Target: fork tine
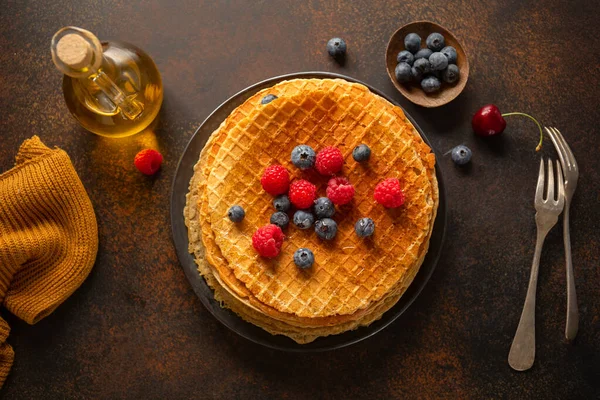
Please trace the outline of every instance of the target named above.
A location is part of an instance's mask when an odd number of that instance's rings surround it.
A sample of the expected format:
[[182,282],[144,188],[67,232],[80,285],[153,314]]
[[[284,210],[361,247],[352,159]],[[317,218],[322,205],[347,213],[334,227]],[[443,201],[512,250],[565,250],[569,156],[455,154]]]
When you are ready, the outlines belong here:
[[537,203],[543,201],[544,187],[545,176],[544,165],[544,161],[543,157],[542,157],[540,165],[540,170],[538,175],[538,179],[535,196],[535,203]]
[[566,167],[567,165],[567,160],[566,151],[562,145],[562,144],[557,136],[551,128],[545,127],[546,132],[547,132],[551,139],[558,154],[561,163]]
[[[571,160],[569,156],[569,153],[567,149],[566,143],[563,138],[558,131],[558,130],[553,127],[548,128],[552,132],[552,136],[556,141],[555,147],[557,147],[561,161],[566,168],[571,166]],[[554,139],[553,142],[554,144]]]
[[546,200],[554,201],[554,173],[553,164],[551,159],[548,159],[548,176],[547,191],[547,195]]
[[564,180],[560,163],[557,159],[556,163],[557,167],[558,185],[558,198],[556,202],[557,205],[562,208],[564,207],[565,197],[565,193]]
[[567,157],[569,160],[569,165],[573,167],[577,167],[577,164],[573,153],[570,147],[564,138],[564,137],[557,128],[552,127],[551,129],[553,130],[556,136],[561,143],[562,143],[563,147],[566,151]]

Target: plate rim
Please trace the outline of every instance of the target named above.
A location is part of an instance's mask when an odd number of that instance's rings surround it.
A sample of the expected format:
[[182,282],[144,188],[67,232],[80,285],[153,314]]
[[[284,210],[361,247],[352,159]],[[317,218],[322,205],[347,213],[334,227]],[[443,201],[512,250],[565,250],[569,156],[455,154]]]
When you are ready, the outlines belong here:
[[[375,335],[395,321],[411,306],[427,284],[439,261],[444,246],[447,226],[447,196],[442,172],[438,162],[440,158],[421,128],[411,116],[391,97],[370,85],[355,78],[340,74],[321,71],[309,71],[285,74],[262,80],[243,89],[226,99],[207,116],[190,137],[178,161],[171,187],[169,205],[172,239],[179,262],[194,292],[204,306],[218,321],[237,334],[253,342],[269,348],[291,352],[323,352],[353,345]],[[273,335],[246,321],[230,310],[222,307],[214,298],[214,292],[198,272],[194,258],[188,251],[189,242],[187,229],[183,215],[189,183],[197,157],[191,168],[191,174],[186,180],[181,177],[185,171],[182,165],[189,150],[196,141],[196,137],[203,128],[218,113],[239,98],[249,93],[253,94],[265,87],[271,86],[285,80],[302,78],[341,79],[366,86],[369,90],[402,109],[404,113],[422,138],[429,146],[436,157],[435,171],[438,182],[439,200],[437,214],[430,240],[430,247],[423,263],[433,254],[430,267],[426,270],[421,267],[407,291],[414,289],[409,299],[405,293],[395,305],[383,314],[381,318],[368,326],[334,335],[318,338],[309,344],[298,344],[291,339],[281,335]],[[268,336],[263,340],[236,328],[223,314],[232,315],[241,323],[249,325],[248,330],[258,329]],[[431,242],[435,234],[438,243],[435,250],[435,254],[431,253]],[[415,279],[423,273],[422,281],[418,287],[414,286]],[[177,189],[183,183],[186,193],[178,193]],[[282,340],[281,337],[288,340],[283,340],[284,344],[274,343]],[[392,312],[405,299],[399,309]],[[208,136],[200,148],[205,146]],[[190,259],[193,269],[188,266]],[[217,126],[223,121],[219,120]],[[245,101],[249,96],[240,101]],[[322,346],[318,345],[325,342]]]

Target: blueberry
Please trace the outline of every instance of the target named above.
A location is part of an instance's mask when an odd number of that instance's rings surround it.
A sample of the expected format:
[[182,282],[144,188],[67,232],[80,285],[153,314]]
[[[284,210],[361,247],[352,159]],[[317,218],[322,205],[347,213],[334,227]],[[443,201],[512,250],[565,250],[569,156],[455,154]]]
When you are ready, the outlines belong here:
[[395,71],[395,75],[398,82],[403,83],[409,82],[411,79],[411,67],[409,64],[405,63],[400,63],[396,66]]
[[310,146],[306,145],[297,145],[292,151],[291,156],[291,160],[293,164],[297,167],[301,169],[308,169],[313,167],[315,162],[316,156],[315,152]]
[[271,215],[270,222],[270,223],[278,226],[282,229],[286,229],[289,224],[289,218],[287,214],[283,212],[279,211],[277,211]]
[[360,146],[355,147],[352,153],[354,160],[358,162],[368,161],[370,158],[371,152],[370,148],[367,145],[363,144],[358,145]]
[[336,236],[337,230],[337,223],[332,219],[328,218],[324,218],[319,220],[315,224],[315,231],[320,238],[327,240],[332,240]]
[[434,71],[430,71],[428,75],[426,76],[433,76],[439,80],[441,81],[442,79],[442,71],[436,70]]
[[293,222],[298,228],[303,229],[307,229],[311,227],[314,222],[314,217],[312,213],[303,210],[299,210],[294,213],[293,220]]
[[445,41],[443,36],[439,33],[432,33],[427,37],[426,42],[426,46],[434,52],[438,52],[443,49],[445,45]]
[[269,95],[264,96],[261,101],[261,104],[267,104],[274,100],[278,98],[278,97],[272,94],[267,94]]
[[455,48],[451,46],[445,46],[440,52],[446,55],[449,64],[455,64],[457,60],[457,53]]
[[397,56],[397,62],[399,63],[403,62],[408,64],[412,66],[412,65],[414,61],[414,57],[412,53],[406,50],[402,50],[404,51],[399,52]]
[[335,59],[340,59],[344,57],[347,49],[346,44],[344,40],[340,38],[333,38],[328,41],[327,46],[327,50],[330,56],[331,56]]
[[309,249],[305,248],[300,248],[294,252],[293,258],[296,265],[300,268],[304,269],[309,268],[313,265],[314,261],[314,256],[313,252]]
[[432,71],[441,71],[445,69],[448,65],[448,60],[446,56],[442,53],[440,52],[434,52],[434,54],[433,52],[429,58],[430,66],[430,67]]
[[434,76],[428,76],[421,81],[421,86],[423,90],[427,93],[431,93],[435,92],[439,90],[441,86],[441,83],[439,79]]
[[405,36],[404,43],[406,50],[407,50],[414,54],[415,53],[420,50],[421,44],[421,40],[420,36],[415,33],[409,33],[406,37]]
[[463,165],[469,163],[471,159],[472,155],[471,150],[467,147],[463,145],[458,145],[452,149],[451,156],[452,159],[456,165]]
[[286,212],[290,209],[291,205],[289,198],[287,195],[283,194],[276,197],[273,201],[274,208],[278,211],[285,212]]
[[416,60],[422,58],[429,59],[429,58],[433,52],[428,48],[422,48],[414,55],[414,59]]
[[240,222],[244,219],[245,215],[245,211],[242,207],[238,205],[233,205],[228,211],[228,215],[229,219],[233,222]]
[[412,66],[411,71],[412,80],[416,82],[420,83],[423,78],[423,73],[418,69]]
[[356,234],[360,237],[367,237],[372,235],[374,231],[375,226],[374,221],[370,218],[361,218],[356,222],[355,227]]
[[430,64],[428,60],[429,59],[419,59],[415,60],[413,68],[417,69],[422,74],[427,74],[430,70]]
[[454,83],[459,80],[460,76],[460,71],[458,67],[454,64],[450,64],[443,72],[442,70],[442,77],[443,81],[451,84]]
[[321,197],[315,200],[314,210],[317,218],[329,218],[333,216],[335,212],[334,206],[330,199],[326,197]]

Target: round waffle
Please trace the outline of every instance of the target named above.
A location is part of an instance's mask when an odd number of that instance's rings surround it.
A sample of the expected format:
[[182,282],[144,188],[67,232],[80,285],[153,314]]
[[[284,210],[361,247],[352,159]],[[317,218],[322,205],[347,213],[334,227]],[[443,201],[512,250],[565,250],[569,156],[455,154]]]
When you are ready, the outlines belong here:
[[[190,235],[190,251],[195,252],[200,271],[215,290],[215,296],[243,317],[273,333],[285,334],[302,343],[326,334],[337,333],[372,322],[396,302],[417,272],[426,252],[437,205],[437,185],[433,171],[434,157],[399,109],[362,86],[341,80],[296,80],[281,83],[248,99],[213,134],[203,151],[191,183],[185,213]],[[332,242],[322,242],[314,233],[290,228],[280,256],[274,260],[262,259],[253,251],[250,239],[253,232],[266,223],[272,210],[271,197],[262,191],[259,181],[262,170],[275,162],[286,166],[296,178],[308,177],[289,163],[289,153],[298,144],[308,144],[317,150],[327,145],[334,145],[342,149],[346,162],[343,172],[357,188],[354,202],[340,209],[335,217],[339,227],[338,237]],[[399,177],[408,201],[401,209],[387,210],[373,202],[372,193],[375,184],[386,177]],[[310,247],[316,255],[315,265],[308,272],[297,269],[292,260],[292,253],[299,247]],[[370,239],[360,239],[353,232],[354,221],[367,215],[376,221],[376,234]],[[353,162],[351,150],[359,143],[367,143],[373,151],[372,159],[364,165]],[[225,216],[231,204],[241,204],[248,215],[241,225],[232,224]],[[322,192],[327,179],[309,174],[308,179],[317,184]],[[266,105],[260,104],[260,99],[268,93],[278,95],[277,99]]]

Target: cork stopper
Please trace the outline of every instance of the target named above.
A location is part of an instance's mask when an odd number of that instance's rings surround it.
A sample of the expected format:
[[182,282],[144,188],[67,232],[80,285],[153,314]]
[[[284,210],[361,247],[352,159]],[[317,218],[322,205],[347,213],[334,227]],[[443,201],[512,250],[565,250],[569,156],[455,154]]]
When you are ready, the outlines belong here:
[[90,64],[94,53],[94,51],[89,43],[82,37],[76,34],[67,34],[60,38],[56,47],[56,54],[60,61],[69,67],[76,70],[82,69]]

